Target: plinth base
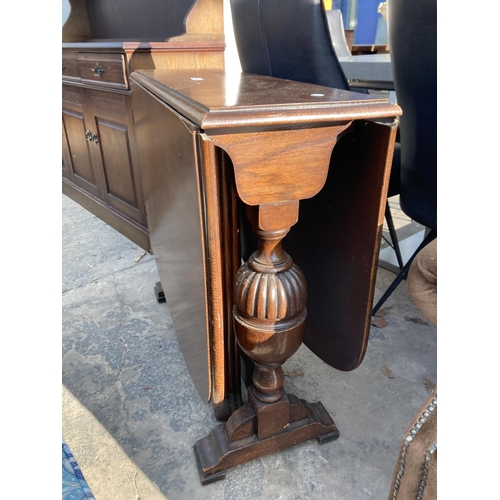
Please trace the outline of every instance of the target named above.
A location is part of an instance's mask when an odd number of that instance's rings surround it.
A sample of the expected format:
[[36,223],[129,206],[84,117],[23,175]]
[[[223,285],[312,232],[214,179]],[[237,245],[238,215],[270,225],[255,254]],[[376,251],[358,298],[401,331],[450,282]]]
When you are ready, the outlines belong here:
[[[288,395],[290,402],[290,421],[283,431],[270,437],[258,439],[256,429],[256,418],[252,407],[248,404],[236,411],[231,418],[226,424],[220,424],[216,427],[205,437],[196,442],[194,448],[202,485],[208,484],[225,478],[225,471],[235,466],[282,450],[315,437],[320,444],[334,440],[339,437],[339,432],[334,422],[320,401],[316,403],[309,403],[292,395]],[[235,420],[241,421],[241,429],[246,429],[243,433],[248,435],[239,439],[230,440],[226,427],[229,426],[231,436],[242,435],[234,432]]]

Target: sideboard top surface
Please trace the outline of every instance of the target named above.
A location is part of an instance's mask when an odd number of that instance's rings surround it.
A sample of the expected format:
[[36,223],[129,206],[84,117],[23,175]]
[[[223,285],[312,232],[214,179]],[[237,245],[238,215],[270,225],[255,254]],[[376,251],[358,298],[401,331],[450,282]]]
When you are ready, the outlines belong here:
[[304,83],[258,75],[239,73],[227,73],[222,70],[203,69],[182,71],[150,70],[142,70],[132,73],[131,79],[172,107],[202,129],[228,128],[246,126],[263,126],[334,122],[347,121],[355,119],[371,119],[395,117],[401,115],[401,109],[396,105],[388,102],[386,98]]
[[94,52],[103,51],[124,51],[128,52],[141,51],[146,51],[150,52],[159,51],[167,51],[184,50],[187,48],[195,48],[199,51],[216,48],[225,48],[225,44],[223,35],[215,34],[202,34],[204,33],[190,36],[186,35],[182,37],[178,37],[170,41],[140,40],[136,39],[126,40],[113,40],[109,39],[105,40],[90,40],[75,42],[62,42],[62,50],[85,52],[90,51]]

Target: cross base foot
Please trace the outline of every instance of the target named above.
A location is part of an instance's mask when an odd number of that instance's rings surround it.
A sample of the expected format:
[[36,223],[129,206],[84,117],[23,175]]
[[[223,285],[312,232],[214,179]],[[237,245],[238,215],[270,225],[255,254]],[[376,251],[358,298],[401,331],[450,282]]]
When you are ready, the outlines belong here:
[[[315,438],[322,444],[338,438],[339,432],[335,424],[321,402],[309,403],[294,396],[289,395],[291,405],[290,410],[290,421],[283,431],[272,436],[261,439],[257,438],[255,414],[250,404],[246,404],[237,411],[226,424],[220,424],[211,431],[208,435],[196,442],[194,448],[200,472],[200,478],[202,485],[217,481],[225,478],[225,471],[235,466],[282,450],[299,443]],[[234,432],[234,427],[238,425],[234,420],[241,421],[241,432]],[[226,428],[229,424],[231,436],[239,436],[231,441]],[[293,421],[293,415],[304,417]]]

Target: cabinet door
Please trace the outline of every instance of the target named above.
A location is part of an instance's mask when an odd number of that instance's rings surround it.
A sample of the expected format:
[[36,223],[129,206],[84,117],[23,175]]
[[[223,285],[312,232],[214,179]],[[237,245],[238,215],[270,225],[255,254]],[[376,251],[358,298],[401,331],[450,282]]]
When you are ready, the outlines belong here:
[[62,116],[63,138],[63,174],[66,178],[86,191],[96,196],[99,195],[97,175],[92,161],[91,148],[91,144],[89,140],[88,130],[84,116],[84,110],[85,90],[77,87],[63,85],[62,92]]
[[102,178],[102,188],[101,195],[104,201],[119,212],[146,226],[146,221],[141,181],[137,161],[137,156],[130,107],[130,96],[125,94],[87,89],[87,107],[91,122],[92,142],[92,159]]

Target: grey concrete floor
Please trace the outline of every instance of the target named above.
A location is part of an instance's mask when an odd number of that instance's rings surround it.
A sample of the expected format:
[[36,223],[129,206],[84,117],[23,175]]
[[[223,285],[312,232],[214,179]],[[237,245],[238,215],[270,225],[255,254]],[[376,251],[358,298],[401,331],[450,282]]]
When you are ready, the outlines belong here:
[[[192,446],[217,424],[210,406],[200,399],[190,379],[175,336],[167,305],[156,303],[154,285],[159,280],[153,256],[148,254],[140,258],[143,250],[63,195],[62,233],[63,237],[62,344],[63,436],[74,454],[97,500],[213,499],[218,500],[288,500],[311,499],[382,500],[388,497],[393,472],[404,430],[437,381],[436,344],[436,327],[427,324],[407,293],[406,282],[402,282],[383,307],[385,328],[372,327],[366,356],[360,367],[351,372],[340,372],[323,363],[304,346],[283,366],[294,376],[285,378],[286,391],[309,401],[321,401],[332,416],[340,431],[340,439],[321,445],[312,440],[281,452],[236,467],[228,472],[224,481],[201,487]],[[375,301],[391,283],[394,273],[379,268]],[[407,221],[395,214],[401,231],[412,231]]]

